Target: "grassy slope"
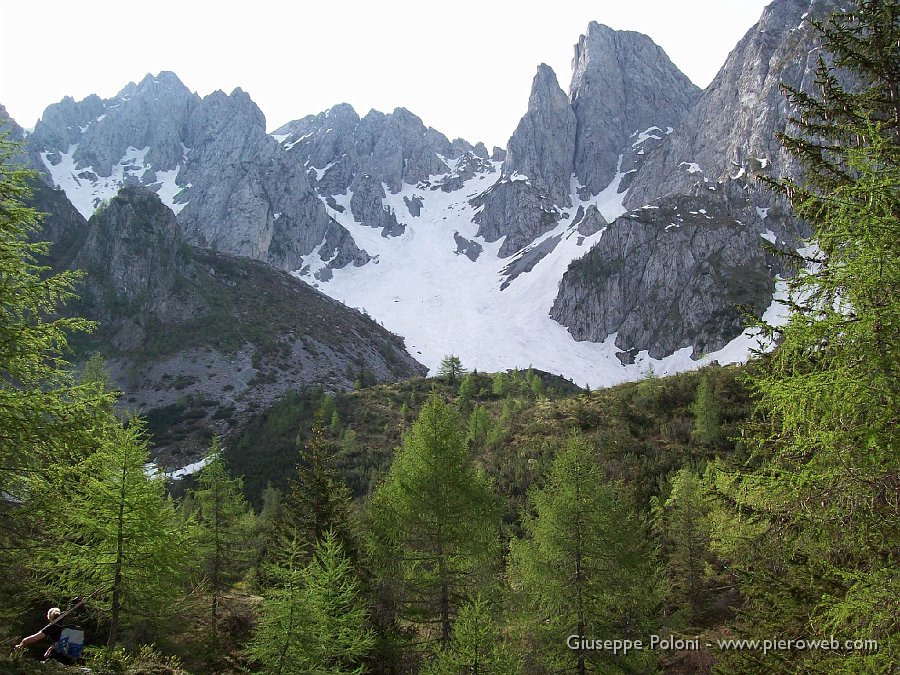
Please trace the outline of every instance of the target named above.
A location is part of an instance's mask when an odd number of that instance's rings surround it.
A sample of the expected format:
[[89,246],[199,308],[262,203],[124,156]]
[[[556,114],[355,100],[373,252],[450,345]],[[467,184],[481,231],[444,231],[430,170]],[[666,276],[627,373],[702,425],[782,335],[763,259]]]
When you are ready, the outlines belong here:
[[[556,449],[573,429],[595,441],[608,477],[624,479],[633,486],[638,503],[647,506],[650,497],[663,490],[669,474],[686,464],[700,465],[716,452],[724,455],[735,451],[739,424],[749,416],[749,398],[740,380],[741,369],[713,367],[703,371],[650,379],[592,392],[581,391],[569,383],[545,378],[544,391],[538,396],[521,386],[504,396],[493,393],[492,376],[481,374],[476,377],[478,394],[461,409],[466,416],[475,404],[484,405],[492,424],[486,440],[475,448],[477,460],[494,479],[499,492],[508,500],[506,520],[514,526],[528,488],[538,481]],[[448,401],[457,401],[458,388],[438,379],[414,378],[406,381],[369,387],[337,396],[333,400],[339,423],[329,431],[336,448],[335,463],[357,497],[364,497],[374,487],[428,395],[433,391]],[[256,417],[227,443],[229,463],[243,472],[249,497],[258,503],[259,493],[270,480],[276,486],[285,486],[300,456],[296,441],[307,434],[317,411],[326,399],[322,391],[293,392]],[[719,404],[723,439],[717,448],[702,447],[692,441],[694,395],[701,377],[712,377]]]

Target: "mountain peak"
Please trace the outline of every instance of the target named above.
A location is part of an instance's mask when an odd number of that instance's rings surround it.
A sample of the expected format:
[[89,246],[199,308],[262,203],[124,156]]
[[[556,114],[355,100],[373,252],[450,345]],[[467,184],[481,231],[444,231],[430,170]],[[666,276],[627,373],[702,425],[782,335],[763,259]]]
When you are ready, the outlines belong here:
[[335,105],[324,112],[325,117],[355,117],[358,121],[359,117],[352,105],[346,102],[342,102]]
[[6,132],[14,140],[19,140],[23,138],[25,134],[21,127],[10,116],[4,106],[0,103],[0,133]]
[[138,84],[131,82],[120,91],[117,96],[120,98],[129,98],[136,95],[162,92],[178,94],[190,94],[189,90],[181,81],[174,72],[168,71],[160,71],[156,76],[151,73],[147,73]]
[[539,86],[543,86],[552,89],[559,88],[558,78],[555,72],[550,66],[545,63],[542,63],[538,65],[535,76],[532,83],[532,97],[534,94],[535,89]]
[[568,204],[576,134],[576,120],[566,95],[559,85],[554,70],[545,64],[540,64],[534,77],[527,110],[508,142],[508,155],[503,167],[503,178],[510,178],[515,174],[527,176],[538,189],[548,195],[555,203]]
[[[788,103],[780,90],[784,84],[808,93],[815,90],[815,71],[820,52],[818,35],[809,25],[807,18],[821,19],[840,5],[836,0],[775,0],[764,9],[758,22],[742,37],[682,125],[671,136],[664,151],[650,157],[635,177],[626,204],[634,209],[669,194],[687,194],[723,183],[725,188],[715,188],[720,192],[736,189],[748,212],[739,216],[744,222],[756,222],[761,227],[772,198],[746,177],[762,171],[773,176],[796,176],[799,167],[794,157],[781,146],[774,134],[787,130]],[[764,227],[776,228],[769,217]]]
[[593,21],[575,46],[569,97],[578,122],[578,140],[575,158],[575,173],[591,194],[597,194],[608,186],[616,174],[620,154],[634,134],[655,126],[661,129],[676,127],[690,111],[700,94],[700,90],[673,64],[662,48],[646,35],[635,32],[617,31]]

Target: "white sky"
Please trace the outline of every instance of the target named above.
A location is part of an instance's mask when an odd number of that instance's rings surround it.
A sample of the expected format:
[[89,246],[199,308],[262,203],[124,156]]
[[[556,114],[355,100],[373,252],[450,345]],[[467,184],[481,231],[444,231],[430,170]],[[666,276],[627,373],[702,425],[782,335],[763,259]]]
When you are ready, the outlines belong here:
[[92,93],[109,98],[130,81],[139,81],[146,73],[173,70],[189,88],[201,94],[243,87],[266,114],[269,131],[289,121],[347,101],[362,115],[372,108],[388,112],[403,106],[446,135],[503,147],[525,109],[536,65],[544,61],[554,69],[564,90],[568,89],[574,45],[590,20],[650,35],[697,85],[705,88],[741,36],[756,22],[768,0],[453,0],[438,2],[424,0],[279,2],[267,0],[240,3],[160,0],[143,4],[116,0],[6,0],[3,4],[3,39],[0,45],[0,102],[21,126],[31,128],[47,106],[69,94],[78,101]]

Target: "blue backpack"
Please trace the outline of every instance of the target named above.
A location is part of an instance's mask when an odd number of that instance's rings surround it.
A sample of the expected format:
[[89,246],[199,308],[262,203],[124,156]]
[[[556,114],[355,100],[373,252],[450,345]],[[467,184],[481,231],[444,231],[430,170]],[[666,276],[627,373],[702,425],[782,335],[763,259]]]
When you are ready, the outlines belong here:
[[71,659],[78,659],[82,656],[84,645],[84,632],[77,626],[65,626],[62,630],[59,640],[53,646],[54,652]]

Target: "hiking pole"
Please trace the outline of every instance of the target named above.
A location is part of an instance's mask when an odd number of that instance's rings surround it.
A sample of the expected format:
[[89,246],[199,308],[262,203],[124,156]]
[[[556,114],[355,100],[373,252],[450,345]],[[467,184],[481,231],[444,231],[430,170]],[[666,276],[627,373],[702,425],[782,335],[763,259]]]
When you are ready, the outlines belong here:
[[57,618],[47,624],[40,632],[45,632],[52,626],[58,623],[77,609],[85,604],[86,600],[92,598],[104,589],[100,588],[84,598],[78,598],[75,604],[67,610],[59,615]]

